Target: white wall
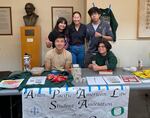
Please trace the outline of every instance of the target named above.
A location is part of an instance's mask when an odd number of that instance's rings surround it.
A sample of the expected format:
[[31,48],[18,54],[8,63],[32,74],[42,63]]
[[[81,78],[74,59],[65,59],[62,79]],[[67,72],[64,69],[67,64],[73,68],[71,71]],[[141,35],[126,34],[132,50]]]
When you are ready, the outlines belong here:
[[23,26],[24,24],[22,17],[26,14],[25,13],[24,7],[27,2],[31,2],[35,5],[36,9],[36,11],[35,11],[39,16],[38,23],[36,24],[41,26],[42,53],[42,61],[43,63],[45,52],[46,54],[47,49],[44,42],[45,38],[47,38],[48,35],[51,30],[51,6],[73,6],[74,8],[74,10],[76,10],[80,11],[83,17],[83,20],[81,21],[85,21],[85,0],[80,0],[82,1],[76,0],[0,0],[0,6],[11,6],[12,12],[12,19],[13,31],[13,35],[11,36],[0,36],[0,71],[5,70],[20,70],[21,68],[21,56],[20,37],[20,26]]
[[[110,3],[112,5],[112,9],[114,13],[119,24],[119,26],[117,32],[117,42],[113,44],[113,49],[114,53],[118,56],[119,62],[118,66],[130,66],[137,65],[137,61],[138,59],[142,59],[145,66],[150,66],[150,45],[149,47],[150,40],[137,40],[136,36],[137,26],[137,1],[139,0],[87,0],[86,5],[84,0],[0,0],[0,6],[11,6],[12,10],[12,15],[13,35],[11,36],[0,36],[0,71],[3,70],[17,70],[21,69],[21,57],[20,36],[20,26],[24,25],[23,22],[22,16],[25,15],[24,7],[25,3],[30,2],[31,2],[35,5],[36,9],[36,13],[40,16],[37,24],[41,26],[42,42],[42,62],[47,49],[44,40],[47,36],[51,30],[51,6],[74,6],[74,10],[80,10],[83,15],[83,19],[84,17],[87,22],[89,21],[89,17],[87,14],[87,10],[91,7],[93,2],[98,6],[104,8],[108,7]],[[86,7],[87,9],[86,11],[85,9]]]
[[[144,39],[146,40],[141,39],[137,39],[137,14],[138,4],[138,0],[87,0],[87,12],[90,7],[91,7],[93,2],[94,2],[97,7],[106,8],[108,8],[111,3],[112,9],[112,10],[119,24],[119,26],[117,30],[117,41],[116,43],[112,43],[113,45],[113,51],[116,55],[117,56],[119,61],[118,66],[136,66],[137,64],[138,59],[142,59],[143,61],[144,66],[150,66],[150,39]],[[88,19],[85,21],[89,22],[89,16],[87,15],[86,19]]]

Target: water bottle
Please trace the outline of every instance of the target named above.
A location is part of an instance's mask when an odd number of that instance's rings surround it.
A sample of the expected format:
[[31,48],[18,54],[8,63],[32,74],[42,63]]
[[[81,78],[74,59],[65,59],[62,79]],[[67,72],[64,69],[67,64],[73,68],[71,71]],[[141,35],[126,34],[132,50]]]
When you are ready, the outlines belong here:
[[76,83],[81,82],[82,78],[81,77],[82,74],[81,69],[79,66],[79,64],[73,64],[72,73],[73,76]]
[[30,55],[26,53],[24,55],[24,71],[30,71]]
[[142,60],[138,60],[138,70],[142,70],[143,68],[143,64]]

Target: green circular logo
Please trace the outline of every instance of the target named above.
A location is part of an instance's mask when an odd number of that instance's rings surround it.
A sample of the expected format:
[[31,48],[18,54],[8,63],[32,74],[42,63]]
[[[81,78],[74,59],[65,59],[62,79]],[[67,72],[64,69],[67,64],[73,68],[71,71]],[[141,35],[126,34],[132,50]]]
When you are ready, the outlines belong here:
[[111,114],[114,116],[122,116],[120,115],[124,114],[124,108],[120,106],[119,107],[115,107],[111,110]]

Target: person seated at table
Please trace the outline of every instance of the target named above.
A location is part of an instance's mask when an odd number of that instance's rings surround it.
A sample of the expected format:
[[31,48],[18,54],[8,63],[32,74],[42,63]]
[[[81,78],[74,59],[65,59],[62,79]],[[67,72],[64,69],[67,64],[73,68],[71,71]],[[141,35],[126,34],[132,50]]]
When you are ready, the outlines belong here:
[[98,51],[94,57],[92,61],[92,64],[89,64],[88,67],[93,70],[95,71],[108,70],[114,70],[116,67],[117,63],[117,59],[113,52],[109,50],[113,47],[111,45],[108,41],[104,40],[100,40],[102,41],[99,41],[98,45],[97,49],[98,47]]
[[46,53],[45,60],[45,69],[48,70],[59,70],[63,71],[65,70],[69,71],[71,67],[72,61],[72,56],[70,52],[65,49],[65,35],[61,34],[60,34],[58,35],[57,36],[55,42],[54,42],[56,47],[50,50]]

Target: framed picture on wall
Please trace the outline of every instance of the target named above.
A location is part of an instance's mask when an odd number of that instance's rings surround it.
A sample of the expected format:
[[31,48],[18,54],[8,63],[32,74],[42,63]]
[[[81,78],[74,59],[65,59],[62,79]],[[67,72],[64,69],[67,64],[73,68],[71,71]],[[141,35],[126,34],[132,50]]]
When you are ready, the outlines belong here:
[[11,7],[0,7],[0,35],[12,35],[12,18],[11,11]]
[[137,33],[137,37],[140,38],[150,39],[150,0],[138,0],[138,22]]
[[52,28],[54,28],[59,17],[63,17],[67,19],[68,24],[70,24],[72,21],[73,7],[69,6],[53,6],[51,7],[52,15]]

